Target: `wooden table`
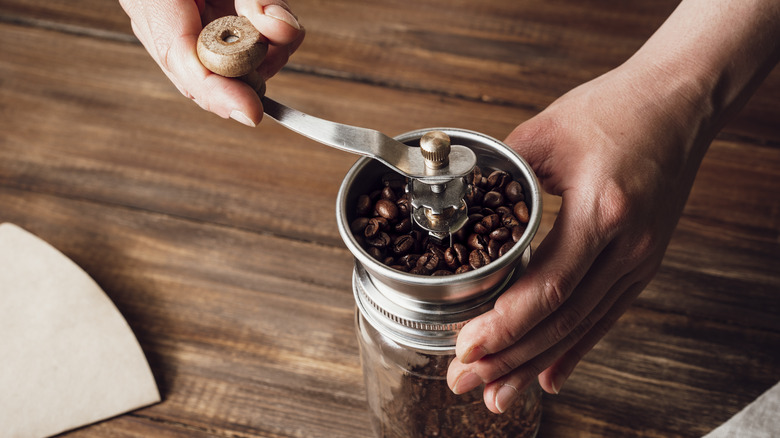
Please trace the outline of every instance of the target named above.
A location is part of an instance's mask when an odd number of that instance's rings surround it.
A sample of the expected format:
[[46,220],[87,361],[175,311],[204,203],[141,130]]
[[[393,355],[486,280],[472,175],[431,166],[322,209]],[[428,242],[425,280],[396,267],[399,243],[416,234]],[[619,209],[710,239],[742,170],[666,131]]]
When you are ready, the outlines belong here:
[[[368,437],[370,431],[356,341],[353,333],[352,258],[338,236],[334,213],[337,188],[356,157],[311,142],[267,120],[254,130],[205,112],[176,92],[131,33],[128,19],[114,0],[1,0],[0,7],[0,220],[16,223],[53,244],[92,275],[127,318],[151,364],[164,400],[159,404],[75,431],[68,436]],[[710,149],[658,275],[623,318],[578,367],[559,396],[545,396],[541,437],[609,436],[698,437],[725,421],[780,379],[780,71],[775,71],[738,117],[723,130]],[[393,135],[423,127],[450,126],[472,129],[500,138],[571,88],[617,66],[643,43],[675,7],[676,0],[621,2],[564,0],[560,2],[495,0],[466,3],[442,0],[402,1],[297,0],[292,3],[308,31],[307,40],[284,71],[270,82],[268,95],[320,117],[381,130]],[[550,229],[559,202],[547,196],[540,238]]]

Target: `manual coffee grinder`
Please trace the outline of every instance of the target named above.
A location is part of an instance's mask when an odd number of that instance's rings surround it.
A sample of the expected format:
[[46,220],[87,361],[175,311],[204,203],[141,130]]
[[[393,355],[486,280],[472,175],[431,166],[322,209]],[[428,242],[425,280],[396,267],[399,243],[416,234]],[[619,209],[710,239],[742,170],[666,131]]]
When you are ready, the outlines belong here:
[[541,219],[541,195],[533,172],[523,159],[500,141],[476,132],[452,128],[421,129],[390,138],[374,130],[343,125],[312,117],[262,96],[265,86],[251,75],[266,54],[257,32],[244,18],[224,17],[205,27],[198,41],[198,53],[205,67],[224,76],[242,77],[260,93],[266,114],[292,130],[330,146],[363,156],[348,172],[339,190],[336,206],[339,233],[355,259],[352,286],[357,307],[355,323],[373,428],[379,437],[498,437],[531,438],[537,434],[541,413],[541,390],[535,383],[525,390],[507,413],[492,415],[482,403],[482,387],[461,395],[452,394],[446,383],[446,371],[455,353],[455,343],[459,330],[470,320],[491,309],[495,301],[523,271],[530,257],[530,245]]

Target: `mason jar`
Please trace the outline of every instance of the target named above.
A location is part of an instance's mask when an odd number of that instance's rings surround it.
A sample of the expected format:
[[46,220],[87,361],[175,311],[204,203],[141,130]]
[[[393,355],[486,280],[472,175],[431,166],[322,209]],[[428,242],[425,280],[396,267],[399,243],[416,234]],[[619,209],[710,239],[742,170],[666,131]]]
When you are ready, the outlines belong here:
[[538,384],[529,385],[505,414],[493,414],[484,405],[481,386],[465,394],[455,395],[446,383],[447,368],[455,356],[455,343],[460,329],[470,320],[491,309],[496,300],[523,272],[530,258],[530,243],[538,228],[541,215],[541,196],[535,177],[526,162],[507,146],[497,140],[476,132],[449,128],[434,128],[410,132],[395,138],[412,146],[417,146],[422,135],[432,130],[444,131],[455,144],[466,146],[475,151],[479,168],[504,171],[521,184],[529,214],[523,231],[511,248],[488,264],[465,272],[442,276],[416,275],[391,267],[364,248],[352,227],[359,196],[380,189],[389,169],[377,161],[362,157],[349,171],[340,189],[337,202],[337,218],[340,234],[355,258],[352,284],[356,303],[355,325],[372,424],[377,437],[498,437],[531,438],[537,434],[541,416],[541,390]]

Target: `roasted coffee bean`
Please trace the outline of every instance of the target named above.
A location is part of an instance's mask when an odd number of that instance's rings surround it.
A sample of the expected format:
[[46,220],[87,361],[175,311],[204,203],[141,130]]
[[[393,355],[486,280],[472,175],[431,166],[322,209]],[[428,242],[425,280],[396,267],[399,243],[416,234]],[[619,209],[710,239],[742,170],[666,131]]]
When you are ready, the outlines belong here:
[[481,169],[477,166],[476,165],[467,179],[467,182],[472,185],[477,185],[481,182],[482,178],[482,176]]
[[386,233],[382,231],[377,234],[373,237],[370,238],[366,237],[366,243],[371,246],[379,248],[385,248],[389,246],[392,242],[390,236]]
[[423,267],[430,272],[434,271],[438,268],[440,260],[438,256],[433,253],[428,252],[421,255],[417,262],[417,267]]
[[358,217],[351,223],[350,227],[353,234],[363,234],[364,231],[369,222],[369,217]]
[[469,258],[469,265],[474,269],[478,269],[489,264],[491,261],[489,254],[484,250],[475,250],[470,253]]
[[466,191],[465,198],[466,203],[470,206],[481,205],[485,194],[484,190],[475,185],[469,185]]
[[381,194],[381,198],[384,199],[388,200],[392,202],[396,202],[398,198],[394,189],[386,185],[386,187],[382,189]]
[[413,249],[414,245],[414,239],[411,235],[403,234],[404,235],[397,236],[394,240],[391,248],[393,253],[398,256],[404,255],[408,253]]
[[504,203],[504,198],[502,194],[498,191],[493,190],[488,192],[484,195],[483,202],[483,206],[491,209],[496,208],[500,206]]
[[512,180],[511,176],[506,172],[501,170],[496,170],[489,175],[487,183],[489,187],[493,190],[503,191],[504,187]]
[[506,242],[499,248],[498,255],[500,257],[507,253],[510,249],[514,246],[515,242],[511,240],[510,240]]
[[406,266],[407,270],[412,268],[416,266],[418,261],[420,257],[420,254],[408,254],[401,257],[400,257],[398,261],[405,266]]
[[473,269],[467,264],[459,267],[455,270],[455,274],[459,274],[467,272]]
[[455,243],[452,247],[446,249],[444,253],[444,258],[445,262],[449,267],[453,269],[468,263],[468,249],[464,245],[459,243]]
[[390,268],[400,271],[404,272],[408,272],[409,270],[409,268],[408,267],[404,265],[400,265],[396,264],[397,265],[391,265]]
[[472,250],[483,250],[487,248],[487,242],[484,236],[480,234],[474,233],[469,235],[467,239],[467,246]]
[[381,199],[376,202],[375,209],[377,214],[382,217],[389,221],[393,221],[397,219],[399,213],[396,203],[390,200],[386,199]]
[[440,269],[435,271],[430,275],[433,276],[446,276],[454,274],[452,273],[454,272],[444,269]]
[[529,222],[530,216],[527,205],[523,202],[519,202],[514,205],[513,210],[515,216],[520,223],[526,224]]
[[496,214],[491,214],[484,217],[479,223],[475,224],[473,229],[475,233],[482,234],[487,234],[489,233],[500,225],[500,217]]
[[500,207],[495,208],[494,212],[500,216],[510,215],[514,214],[511,208],[505,205],[498,206]]
[[497,259],[499,256],[499,250],[503,244],[503,242],[498,240],[490,240],[488,244],[487,251],[491,259]]
[[506,201],[513,204],[524,200],[524,193],[522,185],[516,181],[510,181],[504,189],[504,193]]
[[410,274],[421,275],[430,275],[431,271],[429,270],[423,266],[416,266],[412,268],[409,271]]
[[394,190],[402,190],[407,182],[407,179],[401,175],[393,172],[385,174],[382,178],[382,183],[384,187],[388,187]]
[[512,241],[516,243],[517,242],[521,239],[525,231],[525,227],[521,226],[516,226],[511,228],[512,233],[511,238],[512,236]]
[[503,242],[511,238],[511,232],[509,228],[503,226],[493,230],[489,235],[490,240],[496,240],[500,242]]
[[371,214],[373,209],[373,205],[369,196],[367,195],[361,195],[357,198],[356,205],[356,212],[357,216],[367,216]]
[[407,195],[404,195],[396,201],[396,205],[398,210],[399,217],[409,217],[411,210],[411,205],[409,199]]
[[402,219],[398,222],[392,226],[393,231],[399,234],[405,234],[409,233],[412,229],[412,223],[411,218],[407,217]]
[[367,238],[371,238],[375,237],[378,233],[387,229],[390,223],[385,218],[381,217],[374,217],[369,220],[367,225],[364,230],[364,236]]
[[503,170],[491,170],[487,176],[478,166],[465,180],[469,185],[466,190],[468,216],[467,223],[445,241],[452,247],[447,248],[438,240],[430,237],[428,233],[415,227],[412,219],[407,179],[394,173],[383,176],[381,188],[360,196],[356,200],[356,215],[350,226],[357,243],[368,251],[378,260],[394,268],[422,275],[442,275],[438,271],[462,273],[472,268],[470,257],[476,249],[484,252],[473,257],[482,257],[480,263],[487,263],[500,257],[523,237],[530,214],[524,200],[523,186]]
[[384,250],[383,252],[380,248],[374,247],[368,247],[367,251],[371,257],[378,260],[382,260],[384,257]]
[[510,228],[515,227],[520,225],[520,223],[514,215],[510,213],[511,214],[502,215],[501,218],[501,224],[505,227]]

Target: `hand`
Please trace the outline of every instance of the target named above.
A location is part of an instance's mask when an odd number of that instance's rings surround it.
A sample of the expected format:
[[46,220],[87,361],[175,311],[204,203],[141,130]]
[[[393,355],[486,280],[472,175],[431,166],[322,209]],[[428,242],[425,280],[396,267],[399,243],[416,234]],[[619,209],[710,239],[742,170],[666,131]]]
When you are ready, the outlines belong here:
[[287,62],[289,57],[300,45],[306,33],[283,0],[235,0],[235,6],[232,1],[184,0],[120,0],[120,4],[131,19],[133,31],[156,62],[181,93],[192,99],[204,109],[225,118],[230,117],[246,125],[255,126],[261,119],[264,112],[259,98],[251,88],[240,80],[225,78],[212,73],[202,66],[196,54],[197,38],[204,25],[221,16],[238,14],[247,17],[269,42],[269,48],[265,59],[257,71],[264,79],[268,79],[279,71]]
[[458,337],[455,357],[448,371],[448,384],[455,393],[463,393],[485,383],[484,402],[492,412],[504,412],[521,390],[537,378],[543,390],[556,394],[579,361],[606,333],[648,283],[657,270],[683,208],[704,153],[719,129],[745,102],[780,58],[780,3],[772,0],[684,0],[659,30],[631,59],[616,69],[569,92],[537,116],[516,128],[505,141],[522,155],[534,169],[545,191],[562,197],[561,209],[552,229],[539,246],[524,275],[498,299],[493,310],[467,323]]
[[712,140],[708,134],[701,138],[688,134],[699,118],[699,111],[692,111],[688,91],[657,87],[657,74],[625,66],[581,86],[562,97],[539,115],[516,128],[505,141],[531,164],[546,191],[562,198],[561,210],[552,229],[533,256],[525,274],[497,302],[494,309],[468,323],[458,337],[455,359],[449,368],[448,383],[455,393],[463,393],[485,382],[484,401],[492,412],[503,412],[522,389],[537,378],[543,389],[556,394],[581,358],[600,340],[648,283],[657,270],[688,195],[706,145]]

